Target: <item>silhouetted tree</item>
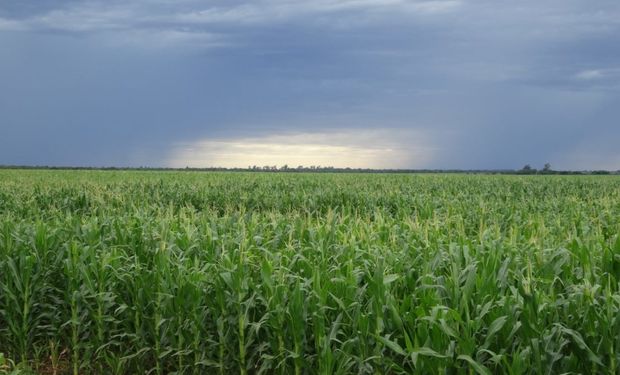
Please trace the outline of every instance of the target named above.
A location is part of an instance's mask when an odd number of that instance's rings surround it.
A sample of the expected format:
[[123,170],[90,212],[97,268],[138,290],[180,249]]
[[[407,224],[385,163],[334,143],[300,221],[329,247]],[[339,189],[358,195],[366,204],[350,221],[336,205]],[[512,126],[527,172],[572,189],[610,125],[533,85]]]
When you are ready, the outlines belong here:
[[522,168],[522,169],[518,171],[518,173],[523,174],[532,174],[536,173],[536,169],[532,168],[531,165],[527,164]]

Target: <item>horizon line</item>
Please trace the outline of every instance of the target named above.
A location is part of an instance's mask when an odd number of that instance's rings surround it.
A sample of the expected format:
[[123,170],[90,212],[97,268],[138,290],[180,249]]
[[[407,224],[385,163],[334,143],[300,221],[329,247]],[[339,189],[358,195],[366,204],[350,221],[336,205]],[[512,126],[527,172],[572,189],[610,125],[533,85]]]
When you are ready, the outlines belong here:
[[319,166],[307,166],[289,167],[285,164],[281,166],[220,167],[216,166],[196,167],[128,166],[88,166],[54,165],[26,165],[0,164],[0,170],[17,170],[21,169],[32,170],[125,170],[162,171],[220,171],[241,172],[272,173],[276,172],[283,173],[338,172],[392,173],[489,173],[514,174],[620,174],[620,170],[600,169],[589,169],[565,170],[526,168],[517,169],[513,168],[392,168],[364,168]]

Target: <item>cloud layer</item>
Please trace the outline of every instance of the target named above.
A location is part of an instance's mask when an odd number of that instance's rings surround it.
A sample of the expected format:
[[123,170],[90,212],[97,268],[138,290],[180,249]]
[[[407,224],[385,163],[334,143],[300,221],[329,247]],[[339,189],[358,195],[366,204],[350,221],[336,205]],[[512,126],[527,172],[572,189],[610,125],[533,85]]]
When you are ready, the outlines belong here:
[[[350,0],[166,1],[63,1],[48,0],[0,3],[0,132],[0,164],[127,165],[212,165],[233,163],[222,155],[234,153],[241,166],[252,164],[263,154],[265,162],[276,159],[289,164],[298,163],[294,156],[304,154],[304,164],[323,164],[325,154],[332,152],[335,166],[363,162],[376,167],[447,168],[517,168],[526,163],[537,165],[549,161],[556,168],[620,168],[620,154],[614,141],[620,138],[620,49],[620,3],[614,0],[493,1],[489,0]],[[285,147],[290,156],[273,158],[275,151],[262,147],[266,144]],[[372,145],[387,141],[395,152],[385,153]],[[424,142],[411,142],[410,134],[423,135]],[[312,153],[317,144],[329,148]]]

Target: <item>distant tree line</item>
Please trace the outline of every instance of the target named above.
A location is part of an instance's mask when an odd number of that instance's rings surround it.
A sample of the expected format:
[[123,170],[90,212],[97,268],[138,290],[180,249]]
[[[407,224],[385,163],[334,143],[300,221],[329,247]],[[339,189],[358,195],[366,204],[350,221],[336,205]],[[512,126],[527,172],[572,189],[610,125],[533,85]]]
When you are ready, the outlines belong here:
[[540,174],[586,174],[599,175],[620,174],[620,170],[615,171],[601,170],[572,171],[570,170],[553,170],[550,163],[545,163],[542,169],[538,170],[534,168],[529,164],[527,164],[519,170],[513,172],[519,174],[531,175]]
[[139,166],[141,167],[115,167],[111,166],[107,167],[43,166],[15,165],[0,165],[0,169],[30,169],[53,170],[108,170],[129,171],[133,170],[140,171],[203,171],[258,172],[263,173],[267,172],[290,173],[458,173],[481,174],[497,174],[538,175],[620,175],[620,170],[613,171],[605,170],[553,170],[550,164],[546,163],[540,171],[528,164],[518,170],[512,169],[394,169],[348,168],[315,165],[307,166],[300,165],[296,167],[290,167],[286,164],[279,167],[275,165],[268,165],[262,166],[252,165],[245,168],[199,167],[172,168]]

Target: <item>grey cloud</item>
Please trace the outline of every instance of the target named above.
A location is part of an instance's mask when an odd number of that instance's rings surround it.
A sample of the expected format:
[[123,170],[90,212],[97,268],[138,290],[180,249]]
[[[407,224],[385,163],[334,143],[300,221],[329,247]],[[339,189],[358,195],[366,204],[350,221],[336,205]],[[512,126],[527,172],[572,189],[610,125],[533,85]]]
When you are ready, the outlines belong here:
[[297,1],[286,0],[236,1],[49,1],[0,4],[0,131],[0,163],[110,165],[163,164],[174,145],[203,139],[266,138],[287,134],[324,134],[328,131],[354,129],[401,129],[423,133],[434,156],[425,160],[427,167],[506,168],[549,161],[564,168],[605,165],[612,168],[620,157],[608,139],[617,139],[618,98],[620,89],[620,2],[609,0],[492,1],[442,0],[410,1],[401,0]]

